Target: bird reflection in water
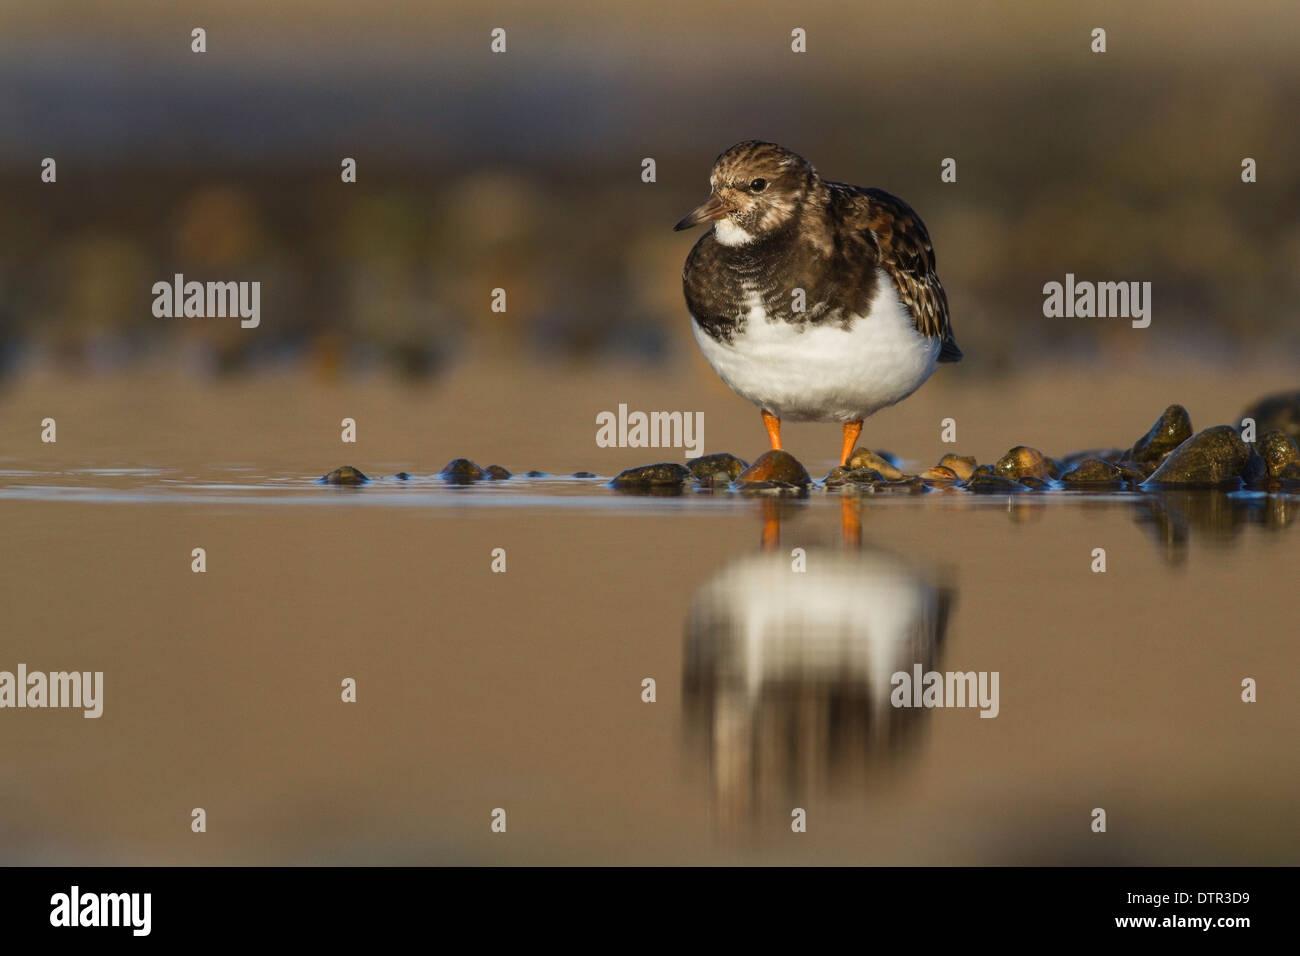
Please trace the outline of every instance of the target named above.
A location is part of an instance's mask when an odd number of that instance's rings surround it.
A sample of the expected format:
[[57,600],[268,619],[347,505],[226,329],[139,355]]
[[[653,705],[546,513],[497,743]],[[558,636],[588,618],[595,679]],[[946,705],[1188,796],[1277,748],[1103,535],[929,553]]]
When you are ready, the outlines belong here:
[[843,498],[840,546],[781,547],[780,524],[798,502],[761,500],[763,527],[760,550],[727,564],[694,594],[686,627],[683,705],[688,746],[707,767],[717,824],[728,829],[782,812],[773,800],[789,800],[784,813],[828,793],[862,789],[879,778],[879,772],[915,747],[926,710],[891,706],[891,675],[920,663],[927,672],[937,666],[954,592],[934,583],[897,555],[861,545],[859,498]]

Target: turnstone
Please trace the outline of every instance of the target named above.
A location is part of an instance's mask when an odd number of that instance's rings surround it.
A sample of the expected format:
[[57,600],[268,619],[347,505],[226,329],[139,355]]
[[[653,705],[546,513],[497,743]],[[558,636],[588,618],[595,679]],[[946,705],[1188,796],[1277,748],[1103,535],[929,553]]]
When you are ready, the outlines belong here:
[[711,221],[713,227],[693,246],[683,269],[683,286],[696,340],[711,366],[734,391],[759,407],[773,448],[779,450],[781,420],[843,423],[842,465],[847,464],[866,417],[909,396],[929,378],[938,362],[957,362],[963,357],[950,328],[946,295],[935,271],[934,252],[924,223],[905,202],[883,190],[826,181],[805,158],[771,142],[744,141],[723,152],[713,164],[710,197],[675,225],[677,231]]

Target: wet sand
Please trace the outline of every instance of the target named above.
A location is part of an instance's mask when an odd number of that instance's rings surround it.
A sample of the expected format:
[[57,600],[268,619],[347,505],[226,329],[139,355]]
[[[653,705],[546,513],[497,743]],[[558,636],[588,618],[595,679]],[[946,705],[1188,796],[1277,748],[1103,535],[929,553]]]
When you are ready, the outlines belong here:
[[[761,451],[757,415],[689,369],[665,380],[538,371],[494,378],[481,366],[429,391],[271,381],[213,387],[142,382],[23,381],[5,399],[0,511],[10,557],[0,569],[6,624],[0,668],[104,670],[104,717],[90,721],[74,711],[0,711],[0,863],[1043,863],[1294,864],[1300,844],[1293,818],[1300,787],[1294,694],[1298,499],[1191,496],[1157,509],[1131,496],[1034,495],[1012,501],[954,494],[862,502],[860,542],[845,539],[841,499],[822,493],[765,514],[763,502],[708,494],[673,499],[617,497],[599,482],[512,482],[504,489],[382,482],[358,490],[317,487],[309,479],[347,461],[369,472],[429,474],[459,454],[520,470],[613,472],[656,456],[593,446],[595,412],[618,405],[706,411],[706,451]],[[955,450],[988,459],[1023,441],[1051,453],[1132,441],[1171,400],[1186,404],[1197,428],[1229,420],[1251,400],[1287,381],[1243,384],[1202,374],[1110,388],[1086,402],[1061,400],[1083,382],[1060,375],[999,390],[934,384],[869,425],[870,444],[925,463],[954,448],[938,442],[938,419],[954,414],[964,432]],[[898,596],[947,594],[948,618],[928,646],[936,669],[1000,672],[1000,715],[982,720],[973,709],[883,710],[871,683],[790,655],[808,642],[778,633],[763,681],[741,688],[734,667],[699,667],[699,660],[742,660],[728,616],[745,611],[748,586],[805,547],[811,607],[863,600],[863,616],[833,626],[835,641],[890,646],[874,614]],[[796,425],[788,443],[820,478],[836,443],[832,428]],[[58,445],[38,444],[40,418],[59,418]],[[336,425],[356,417],[362,441],[342,447]],[[1239,702],[1241,678],[1258,678],[1259,703]],[[90,467],[158,467],[161,472],[73,473]],[[790,833],[791,808],[808,810],[808,833]],[[357,678],[358,703],[339,702],[342,678]],[[207,809],[208,832],[190,833],[191,808]],[[1108,810],[1108,833],[1089,831],[1094,806]],[[1089,571],[1094,547],[1107,548],[1108,573]],[[194,546],[207,548],[207,573],[189,571]],[[508,833],[490,832],[494,807],[507,809]],[[657,680],[657,702],[640,701],[642,678]],[[496,547],[507,549],[507,573],[489,570]],[[760,546],[775,516],[780,548]]]
[[[79,373],[31,376],[9,383],[0,394],[0,445],[9,459],[31,459],[44,468],[108,467],[113,463],[203,469],[219,464],[245,464],[263,473],[320,474],[346,462],[369,472],[431,474],[455,457],[559,474],[584,470],[608,476],[634,464],[686,458],[682,450],[597,447],[597,413],[619,409],[704,412],[704,453],[728,451],[750,460],[768,448],[758,411],[732,393],[693,350],[665,368],[612,364],[579,365],[514,362],[505,356],[483,356],[462,362],[436,384],[404,386],[378,376],[293,376],[202,382],[170,372],[128,377]],[[1196,429],[1232,421],[1259,396],[1295,388],[1300,370],[1293,362],[1270,367],[1253,362],[1249,376],[1197,364],[1173,363],[1154,370],[1111,357],[1093,367],[1040,365],[1035,374],[991,381],[964,364],[942,367],[915,395],[867,421],[860,442],[925,466],[954,451],[990,462],[1016,444],[1032,445],[1052,456],[1094,447],[1126,446],[1145,432],[1169,403],[1185,405]],[[834,425],[788,424],[782,429],[786,447],[820,479],[837,460],[841,431]],[[59,423],[58,445],[40,444],[40,421],[53,416]],[[359,423],[356,445],[340,443],[340,421],[349,416]],[[956,419],[957,443],[941,441],[941,421]]]

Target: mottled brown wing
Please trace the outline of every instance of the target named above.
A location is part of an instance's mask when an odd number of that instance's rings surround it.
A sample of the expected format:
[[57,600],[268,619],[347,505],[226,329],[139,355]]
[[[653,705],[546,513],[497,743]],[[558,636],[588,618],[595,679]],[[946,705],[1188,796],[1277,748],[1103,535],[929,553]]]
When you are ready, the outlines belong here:
[[920,218],[904,201],[881,189],[855,188],[856,225],[869,232],[877,248],[879,264],[891,275],[902,301],[909,307],[917,328],[924,336],[941,339],[940,362],[959,362],[963,355],[953,339],[946,295],[935,270],[935,256],[928,232]]

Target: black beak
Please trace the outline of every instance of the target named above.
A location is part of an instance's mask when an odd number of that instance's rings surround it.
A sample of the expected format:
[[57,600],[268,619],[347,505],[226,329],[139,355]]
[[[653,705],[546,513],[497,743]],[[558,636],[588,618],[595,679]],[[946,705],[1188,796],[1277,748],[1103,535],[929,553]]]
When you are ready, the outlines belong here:
[[716,194],[711,194],[708,199],[685,216],[674,227],[674,231],[681,231],[707,222],[720,220],[726,217],[729,211]]

